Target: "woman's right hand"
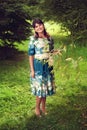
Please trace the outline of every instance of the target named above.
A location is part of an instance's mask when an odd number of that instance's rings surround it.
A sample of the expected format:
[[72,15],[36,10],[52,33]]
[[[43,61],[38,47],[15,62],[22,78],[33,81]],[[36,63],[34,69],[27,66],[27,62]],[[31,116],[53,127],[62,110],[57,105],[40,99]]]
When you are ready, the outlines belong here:
[[34,78],[35,76],[35,72],[33,71],[31,71],[31,77]]

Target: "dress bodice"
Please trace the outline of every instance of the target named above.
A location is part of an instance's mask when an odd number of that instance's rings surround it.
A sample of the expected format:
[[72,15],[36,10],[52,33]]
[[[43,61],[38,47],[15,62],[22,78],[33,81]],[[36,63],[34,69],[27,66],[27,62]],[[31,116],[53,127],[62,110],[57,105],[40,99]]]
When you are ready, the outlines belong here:
[[35,55],[35,58],[41,58],[42,56],[42,59],[46,58],[44,59],[48,58],[48,55],[50,51],[54,48],[54,45],[52,44],[54,44],[51,38],[47,39],[48,38],[36,38],[33,36],[30,37],[29,52],[28,50],[29,55]]

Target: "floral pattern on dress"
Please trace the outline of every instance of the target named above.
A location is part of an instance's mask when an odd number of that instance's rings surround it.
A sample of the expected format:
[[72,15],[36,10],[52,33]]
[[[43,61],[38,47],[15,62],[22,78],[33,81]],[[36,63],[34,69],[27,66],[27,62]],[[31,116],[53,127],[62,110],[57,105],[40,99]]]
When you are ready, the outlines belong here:
[[34,66],[35,76],[33,79],[30,74],[30,80],[31,90],[34,95],[41,97],[46,97],[47,95],[51,95],[55,93],[55,86],[53,84],[54,80],[54,76],[52,72],[53,72],[53,66],[49,66],[48,60],[49,58],[49,54],[50,52],[53,48],[53,43],[51,39],[43,38],[36,38],[33,36],[31,36],[30,39],[28,53],[28,55],[33,55],[34,57]]

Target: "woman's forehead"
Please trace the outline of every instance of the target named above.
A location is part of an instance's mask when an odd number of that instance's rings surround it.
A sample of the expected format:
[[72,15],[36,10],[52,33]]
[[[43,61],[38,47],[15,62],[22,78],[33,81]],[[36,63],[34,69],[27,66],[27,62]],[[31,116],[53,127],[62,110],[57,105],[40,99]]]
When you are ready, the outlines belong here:
[[35,23],[35,26],[44,25],[41,23]]

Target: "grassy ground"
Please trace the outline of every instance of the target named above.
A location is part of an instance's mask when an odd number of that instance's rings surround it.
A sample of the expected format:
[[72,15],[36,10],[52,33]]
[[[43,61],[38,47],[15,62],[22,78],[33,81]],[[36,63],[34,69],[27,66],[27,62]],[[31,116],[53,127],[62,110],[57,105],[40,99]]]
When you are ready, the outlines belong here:
[[47,105],[48,115],[44,116],[39,119],[34,115],[35,97],[31,94],[30,90],[29,81],[29,72],[28,57],[26,52],[27,50],[27,45],[28,41],[27,43],[26,41],[24,46],[19,46],[20,50],[25,50],[25,54],[23,53],[19,54],[13,59],[0,61],[0,130],[86,130],[87,128],[87,81],[86,83],[87,77],[87,48],[85,47],[74,46],[72,43],[68,45],[69,42],[71,42],[70,39],[69,39],[64,36],[53,36],[55,40],[55,48],[62,48],[62,55],[56,55],[54,58],[54,70],[55,76],[56,90],[56,94],[53,96],[47,98]]

